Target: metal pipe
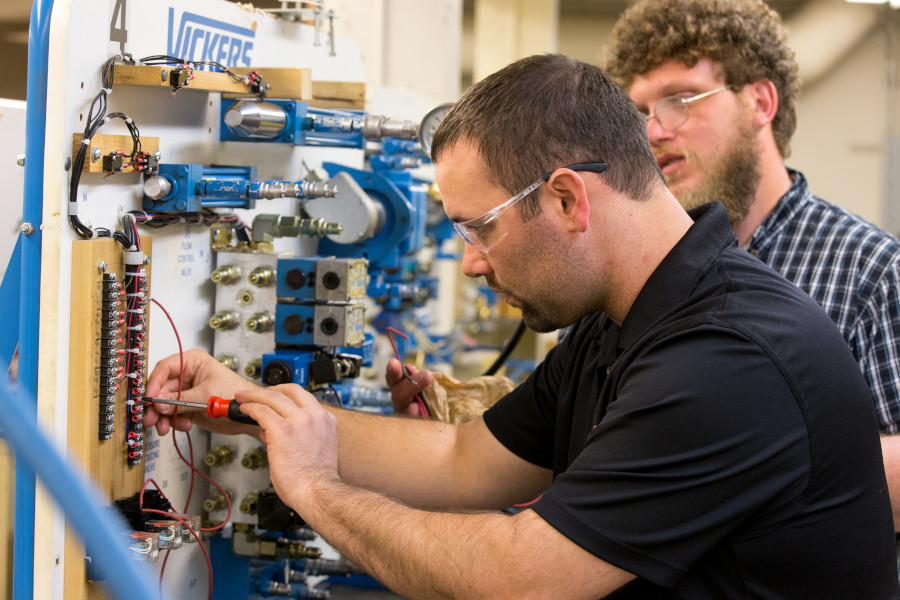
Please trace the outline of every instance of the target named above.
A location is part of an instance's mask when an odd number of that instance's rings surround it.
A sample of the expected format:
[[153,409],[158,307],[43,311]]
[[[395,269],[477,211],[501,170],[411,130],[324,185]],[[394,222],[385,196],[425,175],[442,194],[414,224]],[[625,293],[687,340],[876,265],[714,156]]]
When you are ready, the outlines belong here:
[[[23,223],[30,223],[35,226],[31,236],[22,236],[19,335],[18,382],[19,401],[30,423],[36,423],[35,391],[37,387],[41,257],[42,230],[44,146],[46,134],[46,120],[50,26],[53,0],[35,0],[32,5],[29,33],[26,105],[25,176],[23,202]],[[35,474],[23,460],[16,460],[13,585],[13,600],[25,600],[33,597],[34,579]]]

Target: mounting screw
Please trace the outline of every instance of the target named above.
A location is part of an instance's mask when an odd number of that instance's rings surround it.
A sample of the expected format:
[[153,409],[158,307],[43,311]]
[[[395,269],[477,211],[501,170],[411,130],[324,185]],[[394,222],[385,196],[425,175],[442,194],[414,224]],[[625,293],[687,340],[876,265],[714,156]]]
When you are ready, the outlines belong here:
[[72,165],[72,161],[70,157],[65,157],[64,162],[64,169],[65,171],[69,171]]
[[25,166],[25,154],[21,154],[17,156],[17,162],[18,166],[23,167]]
[[93,147],[92,150],[91,154],[92,162],[96,162],[97,161],[101,158],[102,154],[101,149],[98,147]]
[[161,72],[161,80],[164,82],[168,80],[168,72],[166,69],[162,69]]
[[151,261],[151,259],[149,255],[144,255],[143,264],[146,265],[150,265]]
[[32,223],[28,222],[24,222],[20,227],[20,232],[27,236],[31,235],[35,232],[35,228]]
[[108,264],[104,261],[100,261],[98,264],[98,271],[102,273],[107,271],[108,269]]

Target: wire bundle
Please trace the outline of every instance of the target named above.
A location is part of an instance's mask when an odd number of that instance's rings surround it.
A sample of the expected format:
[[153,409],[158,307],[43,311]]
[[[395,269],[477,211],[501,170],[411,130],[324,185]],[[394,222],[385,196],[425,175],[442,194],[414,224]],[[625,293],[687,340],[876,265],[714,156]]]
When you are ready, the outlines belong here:
[[107,96],[112,91],[115,64],[119,61],[134,62],[130,54],[119,54],[107,60],[102,69],[101,78],[102,88],[94,98],[90,106],[81,144],[78,149],[73,160],[69,192],[69,221],[80,237],[88,239],[95,237],[110,237],[110,231],[104,228],[93,230],[82,222],[78,215],[78,189],[87,153],[90,147],[91,140],[101,127],[113,119],[123,120],[132,138],[133,144],[129,158],[132,162],[141,150],[140,133],[136,123],[124,113],[119,112],[107,113]]
[[251,93],[257,94],[260,98],[264,98],[269,87],[257,71],[253,71],[245,75],[239,75],[220,63],[212,60],[194,61],[169,55],[151,55],[139,59],[140,64],[157,66],[161,65],[170,66],[185,70],[187,77],[184,83],[177,83],[173,79],[173,94],[186,85],[194,78],[193,71],[200,67],[207,66],[215,68],[227,74],[232,80],[246,85]]

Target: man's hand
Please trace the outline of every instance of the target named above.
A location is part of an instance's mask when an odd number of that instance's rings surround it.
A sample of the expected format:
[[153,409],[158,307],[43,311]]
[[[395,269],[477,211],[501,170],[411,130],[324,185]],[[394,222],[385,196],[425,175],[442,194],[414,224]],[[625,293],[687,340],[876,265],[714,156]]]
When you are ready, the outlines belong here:
[[391,388],[392,400],[395,413],[413,417],[423,417],[420,408],[415,402],[415,396],[421,392],[432,380],[432,375],[430,371],[424,370],[420,371],[413,366],[409,365],[407,367],[410,376],[415,383],[411,382],[403,373],[403,366],[399,360],[393,358],[388,361],[386,371],[386,383]]
[[310,496],[308,489],[317,481],[339,481],[338,466],[338,443],[337,418],[323,408],[311,393],[294,384],[285,384],[258,390],[236,392],[235,399],[242,404],[242,410],[260,424],[260,438],[266,445],[272,483],[278,496],[287,504],[302,513],[306,502]]
[[[183,387],[180,399],[192,402],[206,403],[211,395],[231,398],[240,390],[260,388],[224,366],[207,353],[199,349],[193,349],[184,353]],[[179,355],[175,354],[159,361],[148,379],[145,395],[149,397],[173,398],[177,396],[181,363]],[[232,422],[226,419],[210,419],[203,411],[178,406],[178,416],[174,426],[179,431],[189,431],[195,423],[213,432],[230,434],[239,433],[256,434],[257,428]],[[166,435],[172,426],[172,416],[176,407],[169,405],[147,404],[144,414],[144,426],[149,428],[155,425],[160,436]]]

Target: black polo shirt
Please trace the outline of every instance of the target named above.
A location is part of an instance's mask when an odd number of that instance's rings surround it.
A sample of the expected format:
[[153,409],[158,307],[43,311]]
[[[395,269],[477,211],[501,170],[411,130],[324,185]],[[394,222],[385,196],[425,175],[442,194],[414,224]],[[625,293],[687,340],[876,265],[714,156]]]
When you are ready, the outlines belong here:
[[712,203],[691,211],[695,223],[647,281],[620,328],[602,314],[587,315],[523,384],[484,414],[486,424],[499,441],[522,458],[554,471],[554,483],[532,508],[555,529],[596,556],[653,583],[672,588],[675,598],[893,598],[897,592],[896,547],[871,393],[838,329],[812,299],[736,245],[722,204]]

